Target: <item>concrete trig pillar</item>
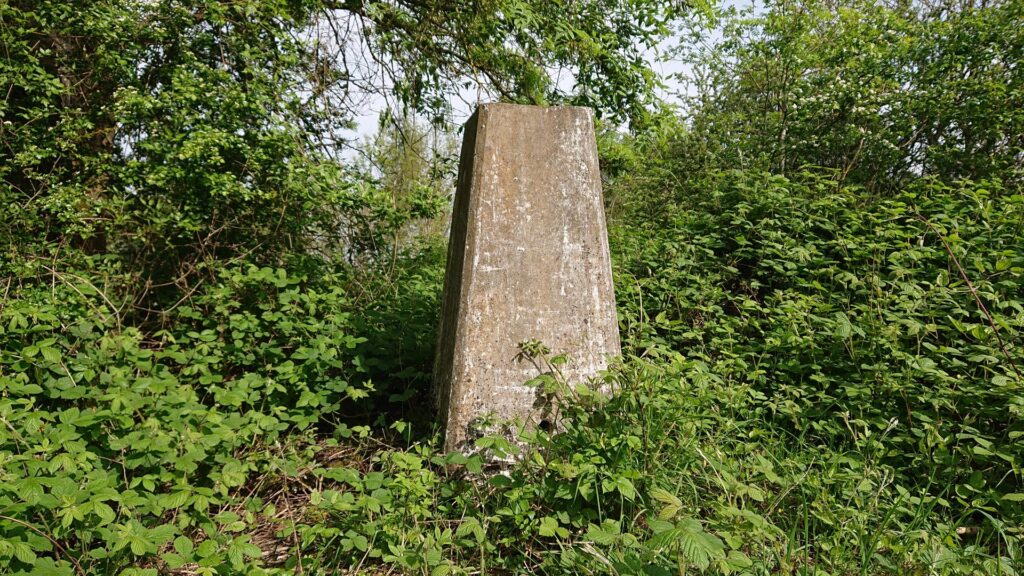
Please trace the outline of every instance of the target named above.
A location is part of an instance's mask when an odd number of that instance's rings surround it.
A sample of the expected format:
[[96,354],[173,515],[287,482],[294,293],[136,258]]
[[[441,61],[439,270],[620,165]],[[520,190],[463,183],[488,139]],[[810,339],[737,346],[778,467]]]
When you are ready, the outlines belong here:
[[537,389],[523,384],[539,374],[532,362],[517,360],[520,343],[534,338],[570,360],[561,370],[571,383],[583,382],[607,367],[606,358],[620,354],[620,348],[595,136],[590,109],[575,107],[554,108],[503,104],[481,105],[465,127],[448,254],[438,349],[435,365],[435,399],[446,430],[446,450],[465,450],[474,439],[471,429],[482,418],[517,421],[532,427],[538,425]]

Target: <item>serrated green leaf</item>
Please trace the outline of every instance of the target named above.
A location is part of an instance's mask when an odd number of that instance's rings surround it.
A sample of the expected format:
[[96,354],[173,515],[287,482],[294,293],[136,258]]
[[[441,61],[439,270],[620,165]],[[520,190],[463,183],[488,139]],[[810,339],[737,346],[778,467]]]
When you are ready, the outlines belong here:
[[31,565],[35,563],[37,557],[31,546],[27,542],[17,541],[12,543],[13,552],[13,556],[23,563]]
[[101,525],[109,524],[116,519],[116,514],[111,507],[103,502],[96,501],[93,505],[93,510],[101,520]]
[[169,568],[174,569],[180,569],[188,563],[184,557],[176,553],[169,552],[160,555],[161,559],[166,563]]
[[173,547],[178,553],[187,558],[191,558],[194,548],[194,544],[192,540],[184,536],[179,536],[173,540]]
[[615,541],[617,537],[617,534],[610,533],[603,528],[593,524],[589,524],[585,537],[600,545],[607,546],[612,545]]
[[628,500],[633,500],[636,495],[636,490],[631,480],[625,477],[618,477],[615,481],[616,489]]
[[652,489],[650,493],[652,498],[659,502],[678,508],[682,508],[683,504],[677,497],[666,490],[657,487]]
[[541,536],[552,537],[556,535],[559,525],[557,519],[550,517],[543,517],[540,521],[538,532]]

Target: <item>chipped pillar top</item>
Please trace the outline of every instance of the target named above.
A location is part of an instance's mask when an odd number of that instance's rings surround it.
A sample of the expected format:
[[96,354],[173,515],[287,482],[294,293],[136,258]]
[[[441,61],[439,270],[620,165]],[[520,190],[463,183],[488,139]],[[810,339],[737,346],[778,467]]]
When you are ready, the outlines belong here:
[[588,108],[488,104],[480,106],[465,126],[445,278],[442,317],[435,368],[435,400],[446,430],[446,450],[464,449],[475,439],[472,430],[484,418],[536,426],[542,417],[536,389],[523,384],[540,373],[530,361],[517,360],[520,342],[537,339],[557,354],[566,353],[570,362],[561,369],[571,383],[583,382],[607,367],[607,358],[620,353],[608,244],[592,115]]

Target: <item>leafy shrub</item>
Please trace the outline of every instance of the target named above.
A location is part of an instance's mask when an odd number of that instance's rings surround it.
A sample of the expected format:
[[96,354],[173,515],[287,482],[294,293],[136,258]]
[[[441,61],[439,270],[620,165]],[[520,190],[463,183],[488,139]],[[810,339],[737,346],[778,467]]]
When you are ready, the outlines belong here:
[[[14,2],[0,4],[8,93],[0,104],[0,200],[9,215],[0,236],[0,572],[18,574],[279,574],[317,572],[683,574],[1017,574],[1024,516],[1021,350],[1024,201],[1019,189],[1019,4],[901,6],[772,4],[762,16],[727,26],[727,60],[706,63],[715,83],[688,124],[640,109],[654,83],[638,51],[658,39],[679,3],[600,1],[566,12],[560,3],[517,0],[453,11],[435,3],[341,3],[335,11],[369,26],[369,47],[398,61],[391,74],[400,102],[432,112],[444,107],[439,95],[467,72],[482,72],[508,99],[564,98],[540,73],[546,63],[574,64],[583,87],[576,97],[653,128],[633,138],[602,137],[625,359],[602,377],[610,396],[560,381],[555,369],[532,382],[563,403],[559,432],[480,438],[476,455],[439,454],[422,394],[430,373],[444,252],[434,238],[444,164],[428,180],[397,132],[377,143],[384,165],[344,167],[332,157],[349,112],[348,73],[299,37],[319,25],[322,2]],[[424,37],[422,24],[449,18],[458,22]],[[497,473],[492,458],[511,455],[516,463]]]
[[1001,0],[979,3],[951,1],[893,3],[853,0],[838,3],[815,0],[789,2],[766,1],[760,10],[724,6],[717,24],[718,32],[709,43],[703,21],[695,26],[688,42],[680,45],[677,56],[693,65],[684,69],[689,91],[687,112],[690,130],[675,155],[688,160],[687,172],[741,168],[791,175],[811,165],[836,170],[840,181],[848,181],[880,193],[897,192],[923,174],[950,182],[962,178],[978,180],[1000,179],[1013,186],[1021,185],[1024,117],[1019,104],[1024,93],[1024,77],[1020,68],[1011,64],[1024,54],[1024,36],[1021,32],[1022,7],[1019,2]]
[[322,424],[340,419],[342,404],[366,397],[367,388],[357,383],[354,348],[363,340],[353,335],[343,290],[330,282],[315,283],[281,269],[240,267],[221,271],[218,282],[197,292],[189,302],[167,312],[172,328],[148,337],[136,328],[118,326],[117,311],[85,273],[62,273],[52,286],[15,286],[0,313],[0,414],[6,427],[0,432],[2,535],[1,561],[16,570],[33,564],[36,553],[49,553],[65,573],[70,566],[106,573],[163,549],[175,536],[194,535],[203,559],[242,567],[246,556],[258,553],[228,518],[238,489],[275,466],[271,453],[288,451]]
[[[1020,382],[1013,371],[1020,358],[1021,198],[992,183],[946,187],[927,181],[899,196],[882,200],[808,173],[796,178],[733,172],[711,175],[699,195],[681,191],[662,209],[671,219],[651,224],[629,212],[612,230],[626,359],[607,376],[611,398],[571,390],[555,379],[536,382],[568,401],[560,434],[535,433],[521,449],[498,437],[480,439],[481,456],[439,455],[422,424],[381,419],[391,432],[375,435],[350,417],[377,385],[402,398],[428,366],[432,300],[442,271],[437,252],[424,251],[372,285],[394,291],[358,306],[342,288],[354,280],[316,268],[231,267],[164,314],[169,328],[150,337],[123,325],[95,269],[54,274],[50,284],[12,283],[0,317],[1,450],[0,559],[14,573],[51,568],[58,573],[174,572],[239,573],[394,569],[409,573],[527,572],[797,574],[910,573],[1011,574],[1020,561]],[[488,473],[485,455],[523,451],[519,464],[503,474]],[[955,264],[960,263],[1003,337],[1002,347]],[[409,346],[409,360],[390,360],[379,348]],[[386,327],[401,318],[420,318],[396,333]]]
[[[928,512],[950,529],[974,536],[978,545],[993,552],[1016,546],[1022,512],[1022,380],[1018,371],[1024,360],[1019,344],[1024,320],[1020,289],[1024,255],[1019,239],[1024,216],[1024,197],[991,182],[948,185],[926,180],[889,199],[878,199],[855,188],[840,188],[833,179],[804,173],[794,180],[775,175],[730,172],[710,175],[701,192],[679,196],[671,221],[619,227],[614,236],[624,263],[619,268],[619,297],[633,351],[666,346],[706,365],[710,376],[729,384],[729,395],[748,395],[756,401],[750,412],[772,430],[785,431],[796,446],[846,452],[859,470],[884,474],[864,481],[863,491],[896,490],[891,521],[903,514],[913,518]],[[838,526],[835,511],[843,505],[832,501],[834,508],[800,520],[801,528],[819,539]],[[816,499],[833,493],[822,489]],[[856,490],[844,497],[858,500]]]

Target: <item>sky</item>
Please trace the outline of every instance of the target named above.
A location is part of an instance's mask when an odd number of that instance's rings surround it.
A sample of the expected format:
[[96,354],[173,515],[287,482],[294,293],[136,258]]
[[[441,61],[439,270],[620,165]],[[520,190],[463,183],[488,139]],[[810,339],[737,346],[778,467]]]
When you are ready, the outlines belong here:
[[[647,58],[653,70],[661,76],[666,83],[666,88],[659,96],[671,101],[673,93],[681,91],[685,87],[672,76],[687,71],[687,67],[679,60],[665,60],[663,56],[667,50],[673,46],[677,40],[670,37],[654,49],[647,51]],[[350,136],[358,141],[377,133],[380,113],[388,108],[388,102],[380,96],[368,96],[355,118],[356,126]],[[486,94],[479,94],[475,86],[462,90],[450,98],[454,125],[461,125],[467,120],[474,110],[478,100],[485,102],[490,101]],[[552,71],[559,87],[566,91],[571,91],[573,79],[571,73]]]
[[[686,62],[666,56],[679,41],[679,36],[670,36],[653,49],[646,51],[647,59],[654,71],[659,74],[665,85],[658,95],[668,103],[682,104],[679,94],[693,95],[692,88],[679,79],[689,73],[690,67]],[[389,108],[387,101],[379,95],[364,95],[355,118],[355,127],[348,136],[355,142],[360,142],[377,133],[380,113]],[[477,87],[469,87],[450,97],[453,125],[460,126],[467,120],[474,110],[478,101],[483,102],[491,101],[486,94],[479,94]],[[752,8],[755,13],[763,12],[763,0],[724,0],[719,4],[723,7]],[[570,73],[564,72],[555,77],[559,86],[566,91],[571,91],[573,79]],[[711,45],[723,38],[719,29],[711,29],[703,41]]]

